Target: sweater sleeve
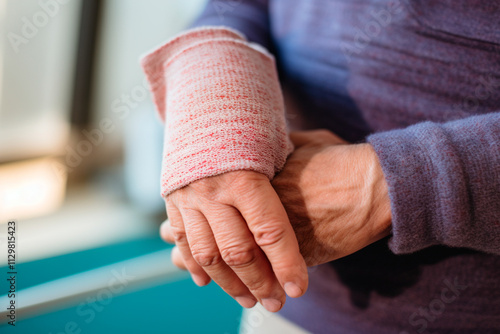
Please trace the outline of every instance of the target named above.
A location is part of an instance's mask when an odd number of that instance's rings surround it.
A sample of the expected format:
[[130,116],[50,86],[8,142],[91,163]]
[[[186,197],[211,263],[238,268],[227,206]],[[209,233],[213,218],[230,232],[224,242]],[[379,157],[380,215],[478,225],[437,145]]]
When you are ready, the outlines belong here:
[[396,254],[411,253],[432,245],[446,245],[452,247],[464,247],[495,254],[500,254],[500,112],[487,114],[441,124],[428,122],[421,123],[404,129],[373,134],[367,139],[378,155],[388,184],[391,203],[393,235],[389,242],[390,249]]
[[249,41],[257,43],[271,50],[270,33],[268,7],[268,0],[209,0],[202,13],[192,25],[192,27],[209,26],[226,26],[238,31],[245,35]]
[[154,103],[161,118],[165,123],[165,131],[162,176],[162,197],[199,179],[237,170],[250,170],[265,174],[270,180],[284,165],[288,154],[294,149],[288,137],[284,113],[284,103],[273,56],[260,46],[249,42],[239,32],[223,27],[200,27],[185,32],[175,37],[144,57],[141,62],[152,91]]

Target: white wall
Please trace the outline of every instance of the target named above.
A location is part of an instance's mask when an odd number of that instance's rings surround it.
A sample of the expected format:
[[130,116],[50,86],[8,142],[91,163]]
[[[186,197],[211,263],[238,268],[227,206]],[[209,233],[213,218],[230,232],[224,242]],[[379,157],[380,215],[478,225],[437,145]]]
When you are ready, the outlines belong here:
[[126,112],[113,112],[120,107],[129,107],[130,112],[153,108],[149,97],[139,100],[133,99],[133,107],[127,106],[123,98],[123,94],[130,95],[136,86],[142,86],[144,76],[139,66],[139,57],[145,53],[174,35],[184,28],[193,20],[203,7],[206,0],[108,0],[105,2],[104,19],[104,24],[100,41],[93,109],[94,113],[94,121],[97,125],[102,118],[111,117],[115,122],[118,131],[112,134],[111,141],[120,137],[124,122],[128,116],[122,117]]
[[77,41],[76,37],[79,24],[79,11],[82,0],[0,0],[0,160],[22,158],[59,152],[67,136],[69,116]]

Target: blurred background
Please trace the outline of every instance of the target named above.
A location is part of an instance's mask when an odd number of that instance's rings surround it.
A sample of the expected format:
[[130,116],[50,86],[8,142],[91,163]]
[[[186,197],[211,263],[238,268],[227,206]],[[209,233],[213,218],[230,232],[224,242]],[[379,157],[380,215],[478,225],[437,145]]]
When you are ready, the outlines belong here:
[[[174,268],[170,260],[169,247],[158,238],[158,226],[166,217],[159,186],[162,145],[162,127],[155,113],[138,61],[141,56],[188,26],[205,5],[204,0],[0,0],[0,333],[237,333],[241,308],[212,283],[206,288],[197,288],[187,274]],[[8,274],[15,271],[15,294],[16,318],[15,327],[7,324],[10,304]],[[15,221],[15,266],[10,269],[7,257],[8,221]]]

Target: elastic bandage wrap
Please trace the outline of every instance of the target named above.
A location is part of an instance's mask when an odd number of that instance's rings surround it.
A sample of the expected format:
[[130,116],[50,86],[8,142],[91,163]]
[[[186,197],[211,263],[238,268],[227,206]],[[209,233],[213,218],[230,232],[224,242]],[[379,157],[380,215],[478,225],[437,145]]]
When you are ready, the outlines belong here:
[[162,197],[197,180],[231,171],[248,170],[265,174],[270,180],[284,166],[287,156],[294,150],[287,133],[283,98],[273,56],[260,46],[250,43],[238,32],[222,27],[204,27],[190,30],[175,37],[159,48],[143,57],[141,63],[150,85],[154,103],[160,117],[165,124],[164,149],[162,171]]

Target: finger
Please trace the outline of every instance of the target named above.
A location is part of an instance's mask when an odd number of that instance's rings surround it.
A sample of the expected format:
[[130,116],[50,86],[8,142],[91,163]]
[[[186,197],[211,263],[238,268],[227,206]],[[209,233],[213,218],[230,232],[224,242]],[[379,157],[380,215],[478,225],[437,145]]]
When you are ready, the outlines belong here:
[[309,144],[328,144],[332,145],[349,144],[349,143],[335,134],[329,131],[324,129],[307,131],[302,131],[294,132],[290,133],[290,138],[296,149],[297,148]]
[[[279,311],[284,304],[286,297],[284,292],[272,270],[271,266],[262,250],[257,246],[247,225],[238,211],[233,207],[225,205],[221,205],[219,211],[211,210],[207,210],[205,214],[212,230],[223,261],[224,261],[268,311],[273,312]],[[205,268],[209,274],[208,268]]]
[[278,196],[269,182],[265,182],[252,189],[246,189],[246,196],[235,197],[235,206],[241,213],[254,237],[256,244],[263,250],[271,264],[273,270],[281,285],[290,297],[298,297],[304,294],[307,288],[308,282],[307,268],[304,260],[300,252],[297,240],[285,210]]
[[222,259],[209,224],[204,215],[200,211],[189,209],[180,209],[185,220],[186,232],[193,256],[195,260],[205,271],[222,289],[236,300],[242,306],[247,308],[252,307],[256,304],[256,300],[249,290],[232,270],[227,265]]
[[187,268],[185,264],[181,254],[178,248],[176,246],[172,248],[171,255],[172,262],[179,268],[183,270],[187,270]]
[[167,219],[161,224],[160,229],[160,235],[163,240],[168,243],[173,244],[175,243],[175,239],[172,233],[169,219]]
[[185,229],[183,218],[179,211],[172,203],[167,201],[167,210],[170,215],[170,228],[176,245],[182,257],[185,267],[190,273],[194,282],[199,286],[203,286],[210,283],[210,278],[204,270],[196,262],[193,258],[191,252],[187,239]]

